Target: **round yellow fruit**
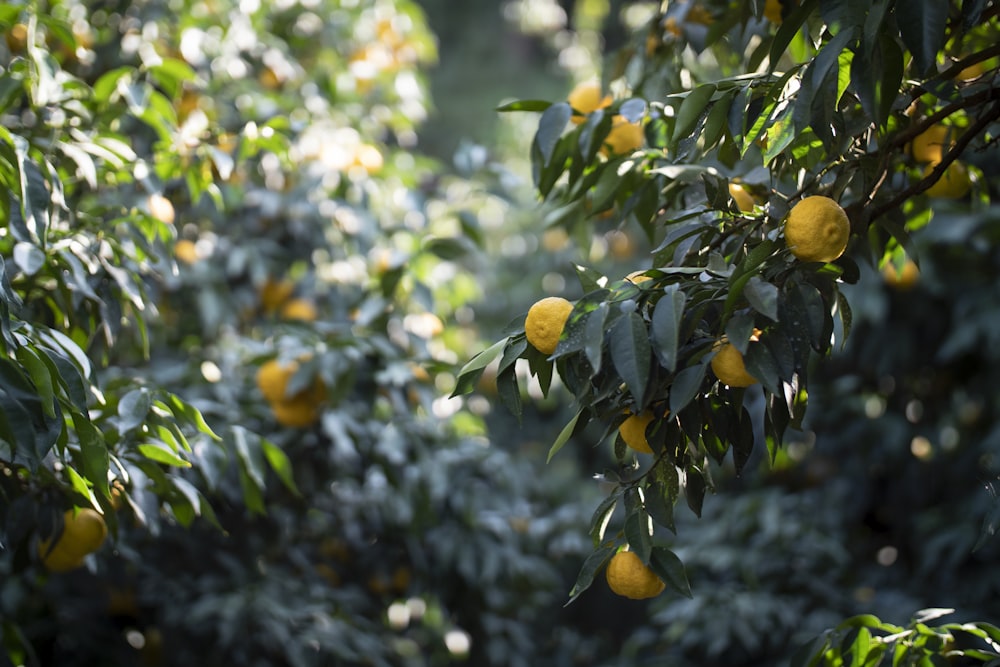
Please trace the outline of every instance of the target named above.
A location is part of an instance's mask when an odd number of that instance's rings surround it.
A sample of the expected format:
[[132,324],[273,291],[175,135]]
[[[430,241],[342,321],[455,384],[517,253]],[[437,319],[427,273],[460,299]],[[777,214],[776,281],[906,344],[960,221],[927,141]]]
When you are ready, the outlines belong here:
[[287,395],[288,382],[298,370],[299,364],[294,361],[282,362],[276,359],[271,359],[263,364],[258,371],[256,378],[257,386],[267,401],[274,407],[280,405],[287,408],[296,405],[308,406],[314,409],[326,398],[325,386],[318,378],[310,385],[293,395]]
[[317,311],[315,306],[309,299],[293,299],[284,304],[280,312],[282,318],[288,320],[294,320],[306,322],[311,322],[317,320]]
[[719,345],[716,353],[711,360],[712,371],[721,382],[732,387],[747,387],[757,383],[757,379],[746,370],[742,353],[730,343],[724,342]]
[[783,22],[782,9],[782,2],[779,0],[766,0],[763,12],[764,17],[773,24],[779,25]]
[[606,155],[621,155],[633,152],[643,145],[645,138],[641,124],[629,122],[624,116],[616,116],[613,120],[611,130],[605,139],[601,151]]
[[917,162],[926,163],[935,163],[940,161],[945,151],[951,147],[953,143],[950,136],[952,133],[949,127],[940,124],[932,126],[914,138],[909,147],[911,155]]
[[561,297],[546,297],[533,304],[527,314],[525,325],[525,332],[528,342],[538,350],[547,355],[554,353],[566,322],[573,308],[572,303]]
[[185,264],[194,264],[199,259],[197,248],[195,243],[188,239],[179,239],[175,244],[174,249],[174,253],[177,260]]
[[850,233],[850,222],[843,208],[833,199],[823,196],[811,196],[803,199],[793,206],[787,217],[784,228],[786,243],[795,257],[802,261],[811,262],[831,262],[840,257],[846,249]]
[[266,312],[274,312],[284,304],[291,296],[294,291],[295,286],[292,282],[284,280],[278,281],[268,279],[260,289],[259,296],[261,305]]
[[[967,167],[960,162],[956,161],[949,164],[939,179],[929,188],[925,192],[929,197],[958,199],[967,195],[971,188],[971,182]],[[927,165],[924,171],[924,178],[928,177],[934,169],[936,165],[932,163]]]
[[108,532],[106,524],[100,513],[90,508],[83,508],[76,512],[68,510],[63,514],[64,523],[62,532],[53,545],[51,538],[39,541],[38,550],[44,566],[49,570],[55,572],[65,572],[82,566],[87,555],[98,550],[106,539]]
[[275,420],[281,425],[293,428],[303,428],[316,422],[319,417],[319,408],[311,402],[302,400],[292,400],[288,401],[274,402],[270,404]]
[[606,576],[608,584],[612,591],[618,595],[632,599],[643,599],[655,597],[664,591],[666,585],[653,572],[633,551],[620,551],[613,556],[606,569]]
[[150,214],[154,218],[166,224],[173,224],[175,219],[175,210],[171,201],[161,194],[156,193],[150,196],[147,202]]
[[901,291],[905,291],[913,288],[919,279],[919,269],[914,261],[907,258],[900,269],[892,262],[887,263],[883,270],[883,277],[886,284],[893,288]]
[[646,436],[646,430],[649,424],[654,420],[655,416],[653,412],[648,410],[638,414],[632,414],[619,426],[619,434],[627,446],[636,451],[641,453],[650,454],[654,453]]
[[756,203],[754,197],[740,184],[732,183],[728,186],[730,195],[736,203],[739,209],[743,212],[752,212]]
[[603,95],[598,81],[586,81],[577,84],[569,94],[567,100],[574,112],[571,118],[572,122],[579,124],[585,120],[585,115],[612,105],[612,99],[610,95]]

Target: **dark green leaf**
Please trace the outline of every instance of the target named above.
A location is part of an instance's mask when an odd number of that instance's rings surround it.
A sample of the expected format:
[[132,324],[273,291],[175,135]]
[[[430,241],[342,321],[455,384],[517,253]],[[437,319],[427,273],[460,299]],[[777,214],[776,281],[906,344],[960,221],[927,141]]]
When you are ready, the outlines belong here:
[[652,549],[649,565],[655,574],[665,583],[668,588],[681,595],[688,598],[693,598],[693,596],[684,565],[674,552],[665,547],[657,546]]
[[774,321],[778,321],[778,290],[777,286],[767,282],[755,275],[751,277],[744,288],[743,292],[751,306],[758,312]]
[[265,439],[261,439],[261,444],[263,453],[271,468],[273,469],[287,489],[297,496],[301,495],[295,482],[293,468],[291,462],[286,453],[277,446]]
[[556,145],[572,115],[572,109],[568,103],[560,102],[550,106],[544,110],[540,119],[534,142],[540,151],[543,159],[543,165],[548,165],[552,158]]
[[598,549],[593,552],[587,557],[582,566],[575,583],[570,593],[570,598],[565,605],[568,605],[576,599],[586,590],[590,587],[598,571],[600,571],[617,550],[617,546],[606,546]]
[[119,402],[117,411],[119,418],[119,430],[123,433],[131,430],[144,423],[148,413],[153,403],[152,398],[148,390],[144,388],[140,388],[131,391],[124,395]]
[[510,338],[498,341],[485,350],[477,354],[465,364],[460,371],[451,397],[459,396],[473,391],[485,368],[503,352]]
[[671,386],[669,397],[670,411],[675,414],[679,412],[690,403],[698,393],[704,380],[707,367],[707,363],[698,363],[683,369],[677,373]]
[[645,322],[636,312],[631,312],[619,319],[612,327],[610,333],[610,351],[613,364],[639,406],[644,405],[646,390],[650,374],[651,356],[651,347]]
[[700,469],[695,466],[689,466],[686,471],[685,484],[685,496],[687,504],[694,514],[700,518],[704,499],[706,491],[706,485],[704,476]]
[[522,401],[520,389],[515,371],[515,366],[512,365],[498,373],[496,380],[497,391],[503,405],[516,417],[520,420],[522,413]]
[[623,487],[618,487],[615,491],[605,497],[595,510],[590,521],[590,532],[595,548],[603,541],[606,528],[614,512],[621,497],[623,491]]
[[699,119],[705,112],[712,97],[716,91],[716,84],[702,84],[691,91],[683,98],[675,117],[675,125],[671,141],[676,142],[688,136],[694,129]]
[[896,20],[903,42],[912,54],[918,75],[925,75],[935,66],[937,54],[944,46],[948,18],[949,2],[942,0],[910,0],[895,3]]
[[542,112],[552,106],[552,102],[544,100],[518,100],[498,106],[495,111],[502,112],[520,111],[535,112]]
[[169,447],[161,443],[147,443],[138,445],[139,452],[148,459],[167,465],[177,467],[191,467],[191,463],[180,457]]
[[660,364],[670,372],[674,372],[676,368],[678,348],[680,341],[680,330],[687,298],[686,293],[680,290],[678,284],[672,283],[665,288],[665,293],[658,301],[653,311],[651,319],[651,334],[655,347],[655,351]]
[[574,432],[576,428],[577,423],[582,412],[578,412],[563,428],[550,448],[547,456],[546,463],[550,462],[555,455],[568,441]]

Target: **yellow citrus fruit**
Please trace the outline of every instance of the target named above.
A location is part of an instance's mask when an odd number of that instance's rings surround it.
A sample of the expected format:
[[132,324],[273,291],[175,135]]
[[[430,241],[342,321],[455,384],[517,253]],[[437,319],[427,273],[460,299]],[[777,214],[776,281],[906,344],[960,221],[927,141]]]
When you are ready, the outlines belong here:
[[779,0],[766,0],[763,12],[764,17],[773,24],[780,25],[783,19],[782,14],[782,2]]
[[714,23],[714,17],[709,10],[700,5],[693,5],[686,16],[686,22],[709,26]]
[[151,216],[160,221],[167,224],[173,224],[175,219],[175,210],[171,201],[161,194],[156,193],[150,196],[147,202],[149,210]]
[[194,264],[198,259],[198,254],[196,244],[192,241],[188,239],[180,239],[175,243],[174,250],[175,258],[185,264]]
[[907,258],[902,267],[898,269],[893,262],[888,262],[883,269],[883,277],[885,282],[891,287],[901,291],[905,291],[913,288],[919,279],[919,269],[913,260]]
[[362,144],[358,148],[354,158],[354,165],[362,168],[367,174],[371,175],[380,172],[384,165],[384,159],[382,154],[376,146],[369,144]]
[[812,262],[830,262],[840,257],[846,249],[850,231],[850,222],[843,208],[833,199],[823,196],[809,196],[798,202],[790,211],[785,223],[785,235],[786,243],[794,256],[803,261]]
[[317,311],[315,305],[308,299],[297,298],[289,301],[282,306],[280,313],[282,318],[288,320],[295,320],[307,322],[311,322],[317,320]]
[[646,436],[646,431],[649,424],[654,420],[655,416],[652,411],[647,410],[639,414],[632,414],[619,426],[619,434],[628,447],[640,453],[651,454],[653,453]]
[[[925,191],[928,196],[940,198],[951,198],[955,199],[964,197],[971,190],[971,181],[966,166],[960,162],[956,161],[949,164],[938,181]],[[932,172],[936,165],[932,163],[926,166],[924,173],[925,179]]]
[[717,351],[711,360],[712,371],[721,382],[732,387],[747,387],[757,383],[757,379],[746,370],[742,353],[730,343],[722,342],[717,345]]
[[292,282],[283,280],[279,281],[268,279],[260,289],[259,295],[261,305],[266,312],[273,312],[277,310],[290,298],[296,286]]
[[284,403],[302,403],[315,406],[322,402],[326,396],[325,387],[318,378],[310,385],[293,395],[287,395],[288,382],[298,370],[299,364],[295,361],[282,362],[277,359],[271,359],[263,364],[258,371],[256,378],[257,386],[267,401],[273,404]]
[[923,162],[935,163],[940,161],[944,152],[952,146],[951,136],[952,132],[949,127],[939,124],[932,126],[914,138],[909,147],[912,157],[918,162]]
[[987,70],[983,62],[976,62],[964,68],[956,75],[956,79],[962,81],[966,81],[978,78]]
[[653,572],[633,551],[620,551],[613,556],[606,569],[606,577],[609,586],[614,593],[632,599],[644,599],[654,597],[663,592],[665,585]]
[[82,566],[86,556],[98,550],[106,539],[108,532],[106,524],[102,516],[92,508],[83,508],[76,512],[68,509],[63,516],[64,522],[62,532],[53,545],[51,538],[39,541],[38,550],[44,566],[49,570],[55,572],[65,572]]
[[752,212],[756,203],[754,198],[742,185],[734,183],[729,183],[729,191],[730,195],[736,203],[739,209],[744,212]]
[[567,100],[574,112],[571,118],[572,122],[579,124],[585,120],[585,115],[597,110],[605,108],[611,105],[612,99],[610,95],[603,95],[598,81],[586,81],[577,84],[569,94]]
[[298,399],[270,403],[275,420],[281,425],[293,428],[300,428],[308,426],[316,422],[320,414],[318,406],[307,400]]
[[541,352],[550,356],[555,350],[564,327],[573,308],[572,303],[561,297],[546,297],[533,304],[527,314],[525,325],[525,331],[528,342]]
[[629,122],[624,116],[616,116],[613,120],[611,129],[605,140],[601,150],[604,155],[620,155],[630,153],[641,147],[644,142],[644,134],[641,124]]

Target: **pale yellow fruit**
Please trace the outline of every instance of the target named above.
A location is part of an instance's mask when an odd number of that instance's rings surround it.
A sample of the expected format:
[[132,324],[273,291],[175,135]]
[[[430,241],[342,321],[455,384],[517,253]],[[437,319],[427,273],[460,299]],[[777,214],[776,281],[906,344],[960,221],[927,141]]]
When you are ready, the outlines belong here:
[[98,550],[106,539],[108,532],[106,524],[101,514],[91,508],[83,508],[78,511],[68,510],[63,515],[64,524],[62,532],[54,544],[48,538],[39,542],[38,549],[43,565],[49,570],[55,572],[65,572],[82,566],[87,555]]
[[780,0],[766,0],[763,12],[764,17],[773,24],[779,25],[783,22],[782,11],[782,4]]
[[177,260],[185,264],[194,264],[199,259],[196,244],[192,241],[188,239],[179,239],[175,244],[174,249],[174,253]]
[[541,352],[550,356],[555,350],[564,327],[573,308],[572,303],[561,297],[546,297],[532,305],[527,314],[525,325],[525,332],[528,342]]
[[611,105],[612,99],[610,95],[603,95],[598,81],[586,81],[577,84],[569,94],[567,100],[574,111],[571,121],[577,124],[584,122],[586,115],[600,109],[606,108]]
[[317,311],[315,305],[308,299],[297,298],[289,301],[282,306],[280,314],[283,319],[310,322],[317,320]]
[[756,202],[754,198],[742,185],[734,183],[729,183],[729,191],[730,195],[736,203],[739,209],[743,212],[753,212]]
[[173,224],[175,219],[175,210],[171,201],[161,194],[156,193],[150,196],[147,202],[149,210],[151,216],[160,221],[167,224]]
[[649,444],[646,434],[646,430],[648,426],[655,418],[654,412],[648,410],[638,414],[632,414],[619,426],[619,433],[622,439],[628,447],[638,452],[648,454],[654,453]]
[[953,132],[949,127],[942,125],[934,125],[915,137],[909,146],[910,152],[915,161],[923,163],[935,163],[941,160],[944,152],[953,146],[952,136]]
[[611,129],[604,141],[601,151],[606,155],[621,155],[633,152],[643,145],[645,138],[641,124],[629,122],[624,116],[616,116],[613,120]]
[[606,569],[606,576],[608,584],[612,591],[618,595],[633,599],[643,599],[655,597],[664,591],[666,585],[656,575],[633,551],[620,551],[613,556]]
[[794,256],[803,261],[812,262],[831,262],[840,257],[846,249],[850,233],[850,222],[843,208],[831,198],[822,196],[810,196],[798,202],[789,213],[784,227],[786,243]]
[[901,291],[905,291],[913,288],[919,280],[919,269],[914,261],[907,258],[902,267],[897,269],[896,265],[892,262],[888,262],[883,269],[883,277],[886,284],[893,288]]
[[319,417],[319,407],[310,403],[296,400],[271,403],[271,408],[276,421],[282,425],[294,428],[302,428],[310,425],[316,422]]
[[730,343],[723,342],[717,346],[717,351],[711,361],[711,367],[713,372],[722,383],[732,387],[747,387],[757,383],[757,379],[746,370],[742,353]]
[[[949,164],[939,179],[929,188],[925,192],[929,197],[958,199],[967,195],[971,188],[971,180],[966,166],[960,162],[956,161]],[[934,169],[936,165],[932,163],[927,165],[924,171],[924,178],[928,177]]]
[[283,280],[279,281],[268,279],[260,289],[259,295],[261,305],[265,311],[270,313],[279,309],[291,296],[294,291],[295,286],[292,282]]
[[256,381],[258,388],[269,403],[276,420],[283,425],[293,427],[303,427],[314,423],[320,415],[319,407],[326,398],[326,389],[322,381],[317,378],[309,385],[295,394],[289,396],[287,389],[289,381],[298,370],[299,366],[295,361],[281,362],[275,358],[264,363],[258,371]]

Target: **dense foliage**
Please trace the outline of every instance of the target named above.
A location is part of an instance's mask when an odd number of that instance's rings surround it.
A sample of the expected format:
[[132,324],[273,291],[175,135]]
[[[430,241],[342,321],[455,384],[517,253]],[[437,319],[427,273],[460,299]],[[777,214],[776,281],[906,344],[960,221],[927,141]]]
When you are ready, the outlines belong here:
[[[523,0],[492,4],[372,0],[296,2],[27,0],[0,6],[0,590],[0,665],[439,665],[740,664],[984,664],[1000,655],[998,542],[997,315],[1000,7],[987,0],[612,3]],[[491,44],[529,60],[505,86],[546,91],[568,71],[567,90],[523,101],[436,99],[443,119],[500,111],[497,147],[461,143],[450,165],[424,154],[420,133],[433,109],[426,77],[438,54],[434,25],[479,56]],[[785,244],[787,212],[811,194],[831,197],[847,210],[852,236],[846,253],[830,262],[802,262]],[[625,544],[667,584],[667,592],[645,603],[615,597],[603,583],[604,565]],[[573,300],[574,308],[553,356],[526,342],[524,312],[550,294]],[[60,568],[51,545],[77,535],[74,507],[98,511],[108,526]],[[737,345],[756,384],[741,389],[719,382],[711,364],[723,336]],[[494,90],[486,57],[442,66],[482,96]],[[649,454],[636,453],[616,433],[629,414],[650,411]],[[532,128],[523,148],[533,192],[524,199],[511,142],[528,123]],[[558,102],[600,70],[594,108]],[[466,18],[499,25],[505,30],[469,30]]]

